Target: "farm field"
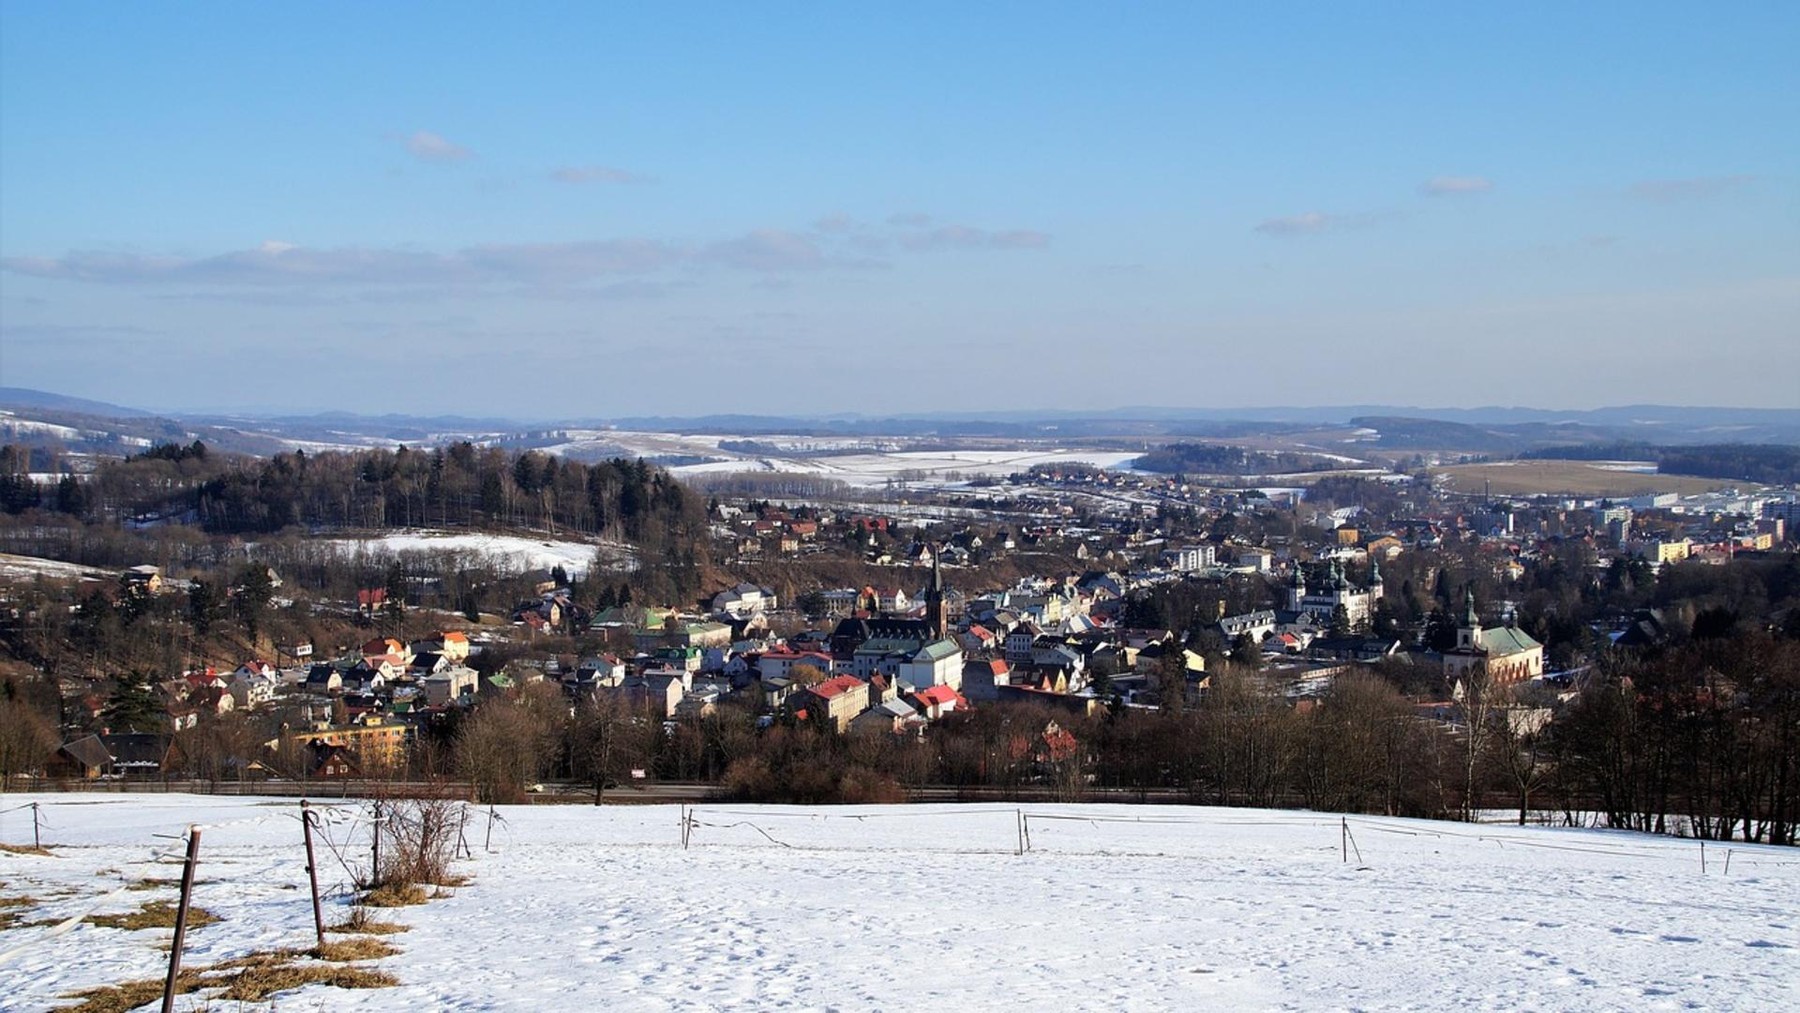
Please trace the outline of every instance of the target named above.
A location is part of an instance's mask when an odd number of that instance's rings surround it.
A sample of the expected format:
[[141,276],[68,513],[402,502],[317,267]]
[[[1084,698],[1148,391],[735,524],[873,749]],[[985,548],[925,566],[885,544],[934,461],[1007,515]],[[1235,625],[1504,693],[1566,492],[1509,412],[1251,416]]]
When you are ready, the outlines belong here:
[[1746,486],[1748,483],[1626,470],[1611,462],[1519,460],[1432,468],[1433,476],[1442,480],[1454,491],[1478,494],[1489,483],[1494,493],[1504,495],[1566,494],[1576,496],[1627,497],[1659,493],[1696,494]]

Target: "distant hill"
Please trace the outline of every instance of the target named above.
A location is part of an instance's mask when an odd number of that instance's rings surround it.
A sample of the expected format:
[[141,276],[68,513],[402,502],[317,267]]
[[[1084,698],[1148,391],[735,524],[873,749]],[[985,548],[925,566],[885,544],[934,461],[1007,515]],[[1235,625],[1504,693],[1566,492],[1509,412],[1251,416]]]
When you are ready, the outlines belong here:
[[0,387],[0,409],[66,412],[89,416],[117,418],[146,418],[153,413],[114,404],[25,388]]
[[101,456],[130,453],[154,443],[202,440],[219,450],[259,455],[300,447],[438,446],[464,440],[521,447],[558,442],[542,434],[566,428],[756,437],[765,435],[1052,442],[1086,441],[1135,449],[1177,440],[1252,442],[1265,450],[1320,449],[1309,429],[1355,427],[1372,431],[1346,452],[1421,450],[1506,455],[1547,448],[1613,443],[1658,445],[1747,444],[1800,445],[1800,409],[1634,405],[1575,411],[1507,407],[1425,408],[1378,406],[1228,408],[1130,407],[1087,411],[1054,409],[864,415],[855,414],[768,416],[725,414],[683,417],[651,416],[551,421],[462,416],[359,415],[337,410],[306,415],[201,412],[157,414],[130,407],[23,388],[0,388],[0,441]]

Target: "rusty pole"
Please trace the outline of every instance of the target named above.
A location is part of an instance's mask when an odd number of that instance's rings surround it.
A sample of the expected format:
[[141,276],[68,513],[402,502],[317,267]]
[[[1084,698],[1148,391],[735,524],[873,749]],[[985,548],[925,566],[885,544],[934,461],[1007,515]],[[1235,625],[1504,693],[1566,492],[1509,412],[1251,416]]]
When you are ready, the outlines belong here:
[[312,827],[313,813],[307,800],[300,802],[306,855],[306,868],[309,878],[311,897],[318,946],[322,949],[325,944],[325,938],[318,884],[314,847],[312,837]]
[[173,1013],[176,990],[194,879],[201,834],[199,826],[191,826],[174,929],[174,935],[163,995],[162,1013]]

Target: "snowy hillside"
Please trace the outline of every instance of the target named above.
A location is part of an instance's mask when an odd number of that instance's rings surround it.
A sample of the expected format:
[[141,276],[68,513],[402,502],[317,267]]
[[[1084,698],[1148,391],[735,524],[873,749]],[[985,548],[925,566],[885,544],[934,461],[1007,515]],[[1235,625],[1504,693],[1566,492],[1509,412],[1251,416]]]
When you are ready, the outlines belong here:
[[337,547],[344,555],[373,554],[404,557],[410,554],[452,554],[467,557],[468,565],[515,572],[531,569],[551,570],[559,565],[578,580],[593,565],[598,554],[603,554],[615,568],[628,570],[637,568],[635,552],[629,545],[610,541],[574,541],[476,533],[408,529],[371,537],[324,539],[320,543]]
[[[688,848],[682,848],[677,806],[504,807],[487,851],[485,814],[471,813],[469,884],[425,906],[382,912],[413,929],[393,938],[403,953],[379,962],[401,985],[352,992],[316,985],[277,998],[276,1010],[1039,1009],[1788,1009],[1800,983],[1800,851],[1750,846],[1708,846],[1685,841],[1609,832],[1478,826],[1251,810],[1106,806],[932,806],[825,808],[707,805],[696,810]],[[176,834],[190,821],[205,825],[195,902],[222,920],[189,932],[188,965],[208,965],[264,948],[308,946],[311,920],[294,802],[154,795],[40,795],[52,857],[0,852],[0,898],[31,898],[8,908],[25,924],[128,909],[157,894],[122,889],[127,883],[178,875]],[[161,975],[168,932],[82,926],[58,936],[45,926],[0,930],[0,1010],[45,1010],[79,987]],[[367,850],[361,805],[335,808],[321,864],[336,884]],[[0,841],[30,843],[29,795],[0,804]],[[348,909],[337,896],[325,917],[338,922]]]

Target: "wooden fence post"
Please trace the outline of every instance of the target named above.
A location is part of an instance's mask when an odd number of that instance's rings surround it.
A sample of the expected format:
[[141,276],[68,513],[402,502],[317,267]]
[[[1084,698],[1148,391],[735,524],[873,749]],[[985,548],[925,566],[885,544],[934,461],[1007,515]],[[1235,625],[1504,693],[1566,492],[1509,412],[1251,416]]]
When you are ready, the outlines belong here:
[[373,803],[372,838],[372,866],[370,876],[370,889],[378,887],[381,882],[379,859],[380,851],[380,839],[383,819],[381,800],[376,798]]
[[312,833],[312,824],[313,814],[308,801],[303,799],[300,804],[302,818],[306,857],[316,935],[318,946],[323,950],[325,938]]
[[174,934],[163,995],[162,1013],[173,1013],[175,992],[179,974],[188,913],[190,909],[191,897],[201,833],[197,826],[191,826],[174,929]]

